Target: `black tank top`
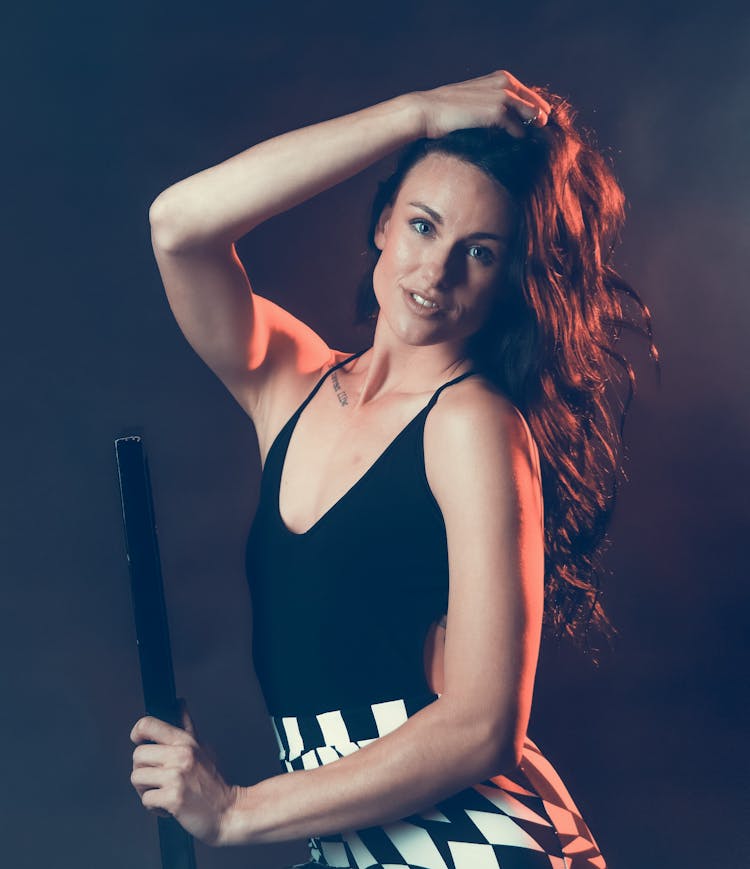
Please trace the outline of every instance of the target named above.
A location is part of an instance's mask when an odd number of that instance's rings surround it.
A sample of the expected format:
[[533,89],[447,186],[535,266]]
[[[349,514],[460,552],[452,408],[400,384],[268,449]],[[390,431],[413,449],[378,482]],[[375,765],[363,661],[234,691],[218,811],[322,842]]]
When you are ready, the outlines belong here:
[[270,714],[296,716],[375,703],[410,696],[435,698],[424,675],[423,650],[430,624],[448,609],[448,558],[446,532],[442,514],[429,486],[424,467],[423,434],[425,419],[443,389],[477,372],[469,371],[441,385],[421,411],[398,434],[364,475],[304,534],[291,533],[282,520],[278,508],[281,472],[289,441],[300,415],[330,373],[361,355],[367,347],[329,368],[278,434],[270,448],[261,474],[259,501],[247,540],[245,563],[253,610],[252,650],[256,674]]

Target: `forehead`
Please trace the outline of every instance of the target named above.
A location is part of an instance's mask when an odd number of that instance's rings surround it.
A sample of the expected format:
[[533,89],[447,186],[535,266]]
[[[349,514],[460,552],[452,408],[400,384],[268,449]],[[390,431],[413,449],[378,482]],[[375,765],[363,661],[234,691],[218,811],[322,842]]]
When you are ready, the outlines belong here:
[[507,191],[497,182],[478,167],[451,155],[432,152],[411,168],[403,180],[396,199],[397,206],[409,208],[411,202],[419,202],[438,212],[447,224],[482,223],[469,228],[477,230],[507,229],[513,213],[513,202]]

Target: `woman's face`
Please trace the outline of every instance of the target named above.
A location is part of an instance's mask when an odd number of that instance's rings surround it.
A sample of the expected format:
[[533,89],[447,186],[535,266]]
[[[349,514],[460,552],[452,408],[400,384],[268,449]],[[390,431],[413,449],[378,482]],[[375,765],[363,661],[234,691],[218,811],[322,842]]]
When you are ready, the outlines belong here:
[[432,153],[424,158],[408,172],[392,205],[383,210],[373,240],[381,252],[373,274],[373,285],[380,311],[392,331],[407,343],[419,345],[450,342],[459,346],[482,326],[501,287],[513,221],[513,206],[509,194],[496,182],[475,166],[450,155]]

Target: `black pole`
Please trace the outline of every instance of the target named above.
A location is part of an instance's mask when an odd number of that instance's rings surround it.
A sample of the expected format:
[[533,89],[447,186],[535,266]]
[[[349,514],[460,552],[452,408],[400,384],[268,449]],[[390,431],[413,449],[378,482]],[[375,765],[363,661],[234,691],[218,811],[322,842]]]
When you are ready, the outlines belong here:
[[[131,583],[131,592],[146,713],[178,727],[182,726],[176,694],[152,494],[147,460],[140,436],[134,435],[115,439],[115,447],[127,554]],[[192,838],[173,817],[157,817],[162,869],[195,869],[195,858]]]

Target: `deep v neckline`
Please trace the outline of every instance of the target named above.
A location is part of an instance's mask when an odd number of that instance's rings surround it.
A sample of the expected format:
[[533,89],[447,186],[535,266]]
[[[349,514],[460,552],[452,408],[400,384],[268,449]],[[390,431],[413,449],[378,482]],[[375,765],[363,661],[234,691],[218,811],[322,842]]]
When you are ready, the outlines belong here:
[[442,389],[476,372],[471,370],[439,386],[432,394],[426,403],[397,433],[368,467],[322,514],[318,519],[304,531],[297,532],[289,528],[281,513],[280,504],[281,486],[289,445],[302,413],[331,373],[336,369],[345,365],[365,352],[365,348],[331,367],[320,379],[316,385],[285,426],[288,430],[282,444],[282,452],[278,462],[279,469],[274,501],[276,517],[281,527],[288,536],[301,539],[310,536],[325,522],[356,489],[360,488],[398,442],[419,419],[424,414],[430,409]]

